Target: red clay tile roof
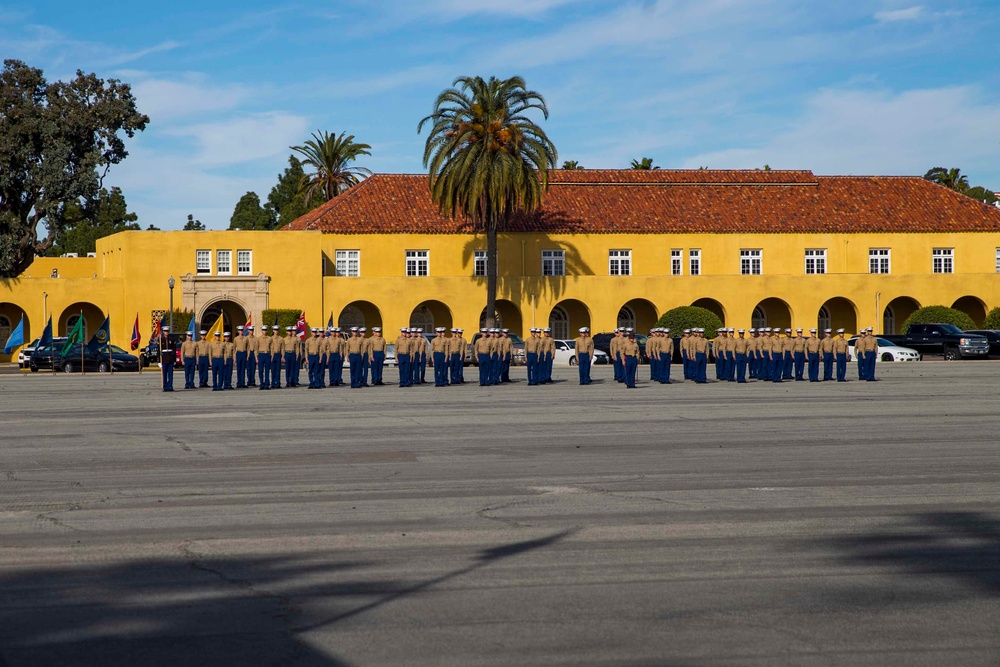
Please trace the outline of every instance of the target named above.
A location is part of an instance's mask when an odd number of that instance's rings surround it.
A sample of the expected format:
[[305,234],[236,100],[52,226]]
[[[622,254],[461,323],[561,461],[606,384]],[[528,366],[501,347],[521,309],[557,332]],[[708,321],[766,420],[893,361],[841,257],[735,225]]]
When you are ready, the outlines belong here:
[[[918,177],[846,176],[815,176],[809,171],[714,170],[554,170],[541,212],[517,216],[510,227],[511,232],[586,233],[837,233],[1000,232],[1000,210]],[[468,233],[474,230],[469,220],[441,215],[430,197],[428,175],[377,174],[283,228],[345,234],[436,233]]]

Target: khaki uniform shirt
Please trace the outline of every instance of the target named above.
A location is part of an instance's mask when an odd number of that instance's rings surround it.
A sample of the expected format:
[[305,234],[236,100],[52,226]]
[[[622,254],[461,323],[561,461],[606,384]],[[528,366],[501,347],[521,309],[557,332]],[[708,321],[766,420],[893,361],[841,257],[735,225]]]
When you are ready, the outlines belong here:
[[246,336],[241,334],[236,337],[232,344],[233,344],[236,352],[246,352],[248,348],[249,341],[250,339]]
[[821,345],[821,340],[816,337],[811,337],[807,339],[806,338],[805,349],[807,353],[819,353]]
[[287,353],[298,353],[298,339],[294,335],[285,336],[281,341],[281,346],[280,351]]
[[692,357],[696,354],[700,353],[707,354],[709,346],[709,340],[701,336],[692,338],[691,348],[690,352]]
[[234,360],[235,358],[236,347],[234,343],[230,341],[228,342],[225,341],[222,343],[223,347],[223,358],[226,360]]
[[394,344],[395,346],[395,351],[397,358],[402,354],[409,355],[410,340],[408,336],[400,335],[396,340]]
[[197,357],[208,357],[210,352],[210,342],[206,340],[201,340],[196,343],[197,349]]
[[432,353],[441,353],[447,355],[450,349],[450,344],[449,339],[442,336],[433,338],[430,344]]
[[792,348],[793,352],[805,352],[806,348],[806,338],[796,336],[796,337],[792,339]]
[[197,358],[197,343],[192,340],[185,340],[181,346],[181,352],[182,358]]
[[594,351],[594,346],[593,339],[588,336],[580,336],[574,339],[575,345],[575,356],[578,363],[581,354],[589,354],[592,358]]
[[639,358],[640,348],[638,343],[635,339],[627,338],[622,341],[620,353],[624,357],[630,357]]
[[750,347],[750,344],[752,341],[745,338],[737,338],[733,340],[733,347],[736,354],[747,354]]
[[364,347],[364,341],[361,337],[351,336],[346,342],[348,354],[362,354]]
[[324,339],[317,336],[309,337],[305,342],[306,354],[309,355],[318,355],[322,354],[324,346]]
[[834,340],[831,336],[831,338],[825,338],[821,339],[820,346],[821,351],[825,354],[833,353],[834,349]]
[[489,355],[491,351],[490,339],[484,335],[477,339],[473,346],[474,350],[477,355],[482,354]]
[[842,354],[846,355],[848,350],[848,341],[845,337],[843,339],[838,337],[838,338],[833,339],[833,350],[835,354]]
[[223,357],[223,343],[220,341],[214,341],[209,344],[209,356],[212,360],[217,358],[222,359]]

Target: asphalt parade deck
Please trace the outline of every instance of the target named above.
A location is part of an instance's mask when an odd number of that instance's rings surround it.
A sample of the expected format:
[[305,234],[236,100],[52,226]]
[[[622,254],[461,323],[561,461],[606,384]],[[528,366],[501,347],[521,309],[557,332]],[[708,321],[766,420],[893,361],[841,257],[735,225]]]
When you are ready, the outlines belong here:
[[1000,655],[1000,361],[879,364],[880,383],[648,384],[630,392],[610,380],[610,367],[594,367],[595,385],[580,387],[574,369],[557,368],[555,385],[529,388],[520,367],[513,385],[263,391],[159,391],[157,375],[0,375],[0,665],[7,667],[62,665],[303,665],[997,665]]

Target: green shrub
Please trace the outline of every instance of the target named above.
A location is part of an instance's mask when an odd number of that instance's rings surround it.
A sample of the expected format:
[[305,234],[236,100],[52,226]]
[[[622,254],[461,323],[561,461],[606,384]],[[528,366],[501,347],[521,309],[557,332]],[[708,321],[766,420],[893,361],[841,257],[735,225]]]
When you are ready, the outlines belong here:
[[[173,314],[173,333],[182,332],[187,330],[194,315],[192,311],[174,309]],[[162,317],[162,323],[165,325],[169,324],[172,315],[167,310]]]
[[987,315],[984,321],[982,329],[1000,330],[1000,307],[994,307]]
[[906,335],[911,324],[924,323],[937,323],[952,324],[964,330],[975,329],[975,324],[971,317],[965,313],[956,309],[939,305],[937,306],[927,306],[916,311],[905,320],[901,327],[901,332]]
[[722,327],[722,322],[716,314],[704,308],[693,306],[682,306],[670,310],[663,314],[656,323],[656,327],[669,327],[672,335],[680,335],[685,328],[704,328],[706,332],[706,337],[714,337],[716,329]]
[[262,313],[262,321],[260,324],[271,326],[275,324],[275,318],[277,315],[277,323],[280,328],[278,333],[282,336],[286,335],[285,327],[290,326],[295,326],[302,311],[295,309],[265,309]]

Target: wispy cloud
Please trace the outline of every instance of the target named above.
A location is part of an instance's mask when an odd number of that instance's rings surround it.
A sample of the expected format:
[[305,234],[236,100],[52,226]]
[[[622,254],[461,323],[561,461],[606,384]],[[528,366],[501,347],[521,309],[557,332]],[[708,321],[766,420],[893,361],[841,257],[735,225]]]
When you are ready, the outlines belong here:
[[290,153],[289,146],[298,143],[307,134],[308,120],[302,116],[280,112],[271,112],[221,121],[170,128],[163,134],[191,140],[194,145],[189,164],[201,167],[216,167],[236,165],[268,158],[278,158],[278,162]]
[[251,87],[241,84],[222,84],[214,82],[206,74],[194,72],[185,73],[169,78],[162,76],[151,76],[148,72],[133,72],[117,73],[131,81],[138,108],[156,123],[168,122],[194,115],[205,116],[236,109],[262,93],[268,86]]
[[881,23],[887,23],[917,20],[923,16],[924,11],[922,6],[914,6],[902,9],[878,11],[874,15],[875,20]]
[[129,52],[124,52],[110,57],[100,64],[108,66],[118,66],[136,61],[150,55],[172,50],[181,46],[180,42],[169,40],[160,43],[153,46]]

